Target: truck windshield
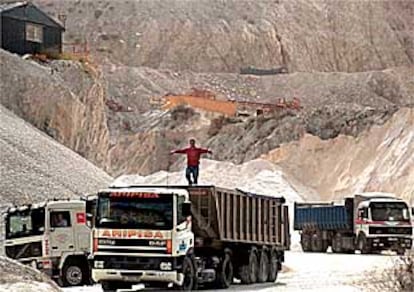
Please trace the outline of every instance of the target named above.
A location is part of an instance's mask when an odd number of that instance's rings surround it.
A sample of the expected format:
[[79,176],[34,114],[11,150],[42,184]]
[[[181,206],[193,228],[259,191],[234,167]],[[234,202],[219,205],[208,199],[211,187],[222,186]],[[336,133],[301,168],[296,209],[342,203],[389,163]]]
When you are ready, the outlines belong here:
[[173,196],[165,196],[165,195],[154,198],[130,197],[116,196],[118,197],[112,197],[108,195],[103,195],[98,199],[97,214],[95,223],[97,227],[102,227],[126,229],[147,229],[168,230],[172,229],[173,223]]
[[45,217],[44,207],[39,209],[31,209],[24,211],[19,211],[7,214],[6,219],[6,238],[8,239],[24,237],[36,235],[42,235],[44,231]]
[[408,206],[404,203],[384,203],[376,202],[370,204],[372,215],[372,221],[409,221],[410,219]]

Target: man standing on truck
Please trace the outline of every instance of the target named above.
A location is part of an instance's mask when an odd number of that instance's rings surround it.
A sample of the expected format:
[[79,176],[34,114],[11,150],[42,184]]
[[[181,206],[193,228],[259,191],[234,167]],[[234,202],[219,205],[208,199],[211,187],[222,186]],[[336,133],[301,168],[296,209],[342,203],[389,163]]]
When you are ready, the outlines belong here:
[[[170,154],[186,154],[187,156],[187,160],[186,177],[188,181],[189,185],[198,184],[199,166],[201,154],[207,153],[212,154],[212,151],[205,149],[196,147],[196,143],[195,139],[190,139],[189,142],[190,146],[186,148],[172,151],[171,150]],[[191,175],[193,176],[193,180],[191,179]]]

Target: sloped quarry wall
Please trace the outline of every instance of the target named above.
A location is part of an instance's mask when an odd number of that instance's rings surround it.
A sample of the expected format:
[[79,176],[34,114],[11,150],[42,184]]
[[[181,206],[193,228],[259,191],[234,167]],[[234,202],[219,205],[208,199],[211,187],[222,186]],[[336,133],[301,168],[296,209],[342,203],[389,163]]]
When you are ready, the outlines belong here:
[[376,70],[397,66],[414,64],[414,48],[412,34],[414,30],[414,2],[402,0],[357,1],[307,0],[263,0],[251,1],[229,0],[149,0],[137,1],[119,0],[115,1],[71,0],[60,1],[48,0],[35,0],[39,5],[49,13],[56,15],[63,13],[67,14],[65,39],[70,42],[87,40],[92,47],[94,54],[109,63],[167,69],[178,71],[189,70],[200,72],[239,72],[241,67],[254,66],[260,68],[271,68],[286,66],[290,72],[303,71],[343,71],[350,72]]
[[286,173],[295,178],[308,187],[314,189],[321,196],[321,200],[335,200],[356,192],[367,191],[381,191],[395,193],[414,204],[414,109],[400,109],[384,126],[375,126],[356,137],[342,135],[337,138],[323,141],[313,135],[307,135],[299,141],[288,143],[262,157],[279,165]]
[[0,86],[1,90],[0,103],[19,116],[61,143],[80,154],[105,170],[108,166],[108,159],[107,155],[109,144],[109,134],[107,126],[107,119],[105,109],[106,85],[101,76],[91,74],[81,63],[69,61],[54,61],[46,67],[32,61],[22,60],[19,56],[0,50]]

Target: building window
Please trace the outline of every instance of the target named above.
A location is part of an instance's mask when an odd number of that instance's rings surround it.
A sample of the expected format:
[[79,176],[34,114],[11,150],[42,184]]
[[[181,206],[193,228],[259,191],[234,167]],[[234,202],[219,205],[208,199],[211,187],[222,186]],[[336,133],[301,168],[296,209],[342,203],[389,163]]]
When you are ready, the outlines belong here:
[[40,43],[43,43],[43,28],[42,26],[30,23],[27,23],[26,26],[26,40],[28,41]]

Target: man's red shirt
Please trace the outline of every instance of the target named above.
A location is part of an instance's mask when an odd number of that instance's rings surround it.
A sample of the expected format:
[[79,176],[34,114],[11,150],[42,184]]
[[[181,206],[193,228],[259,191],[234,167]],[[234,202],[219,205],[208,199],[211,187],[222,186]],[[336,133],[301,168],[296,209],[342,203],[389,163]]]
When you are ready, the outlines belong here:
[[190,166],[198,166],[200,162],[200,160],[201,154],[208,153],[210,152],[208,151],[210,150],[201,148],[193,147],[188,147],[188,148],[172,151],[175,153],[186,154],[187,156],[187,165]]

